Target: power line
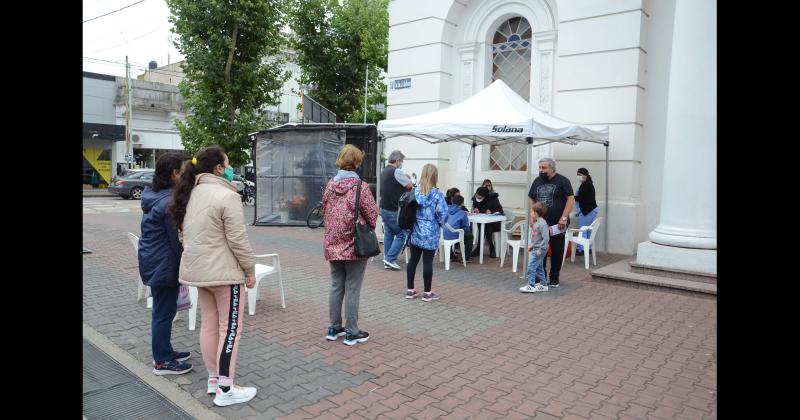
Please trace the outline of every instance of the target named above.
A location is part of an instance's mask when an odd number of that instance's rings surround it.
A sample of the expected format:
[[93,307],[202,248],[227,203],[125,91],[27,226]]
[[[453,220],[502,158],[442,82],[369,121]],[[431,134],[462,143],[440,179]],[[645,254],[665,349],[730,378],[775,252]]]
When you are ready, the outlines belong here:
[[[141,70],[145,70],[152,73],[161,74],[167,76],[177,77],[181,77],[186,78],[185,74],[180,72],[175,71],[175,72],[167,70],[149,69],[149,67],[140,65],[135,65],[131,64],[131,67],[135,67]],[[88,57],[84,57],[85,61],[95,62],[95,64],[103,64],[110,65],[125,66],[124,62],[113,61],[93,58]]]
[[[120,35],[123,35],[123,32],[130,32],[133,30],[144,26],[160,20],[166,20],[168,16],[161,16],[154,19],[145,22],[135,26],[131,27],[119,32]],[[87,43],[93,43],[98,41],[105,40],[109,38],[109,36],[103,36],[90,40],[84,41]],[[112,35],[112,37],[114,36],[116,35]]]
[[84,23],[112,14],[127,8],[145,1],[146,0],[140,0],[127,6],[121,8],[93,18],[86,20],[82,21]]
[[[120,65],[125,65],[125,63],[120,61],[108,60],[90,57],[83,57],[84,60],[105,62]],[[142,69],[149,69],[149,65],[140,64],[135,62],[129,61],[129,64],[131,64],[131,67],[136,67]],[[181,74],[183,73],[176,72],[176,74]],[[162,70],[168,72],[170,70]]]
[[[98,50],[87,52],[87,54],[91,54],[105,51],[111,49],[119,47],[127,44],[131,41],[133,41],[137,40],[154,33],[164,28],[164,25],[162,25],[157,28],[153,30],[135,38],[133,38],[129,41],[127,40],[123,43],[112,46]],[[124,35],[123,38],[124,40]]]

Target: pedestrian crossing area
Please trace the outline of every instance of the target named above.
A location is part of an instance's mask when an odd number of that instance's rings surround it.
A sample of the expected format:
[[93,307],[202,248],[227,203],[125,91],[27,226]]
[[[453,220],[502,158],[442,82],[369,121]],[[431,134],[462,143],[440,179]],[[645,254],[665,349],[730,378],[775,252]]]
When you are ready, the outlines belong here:
[[141,213],[141,201],[137,200],[126,200],[114,198],[83,198],[83,214],[125,213]]

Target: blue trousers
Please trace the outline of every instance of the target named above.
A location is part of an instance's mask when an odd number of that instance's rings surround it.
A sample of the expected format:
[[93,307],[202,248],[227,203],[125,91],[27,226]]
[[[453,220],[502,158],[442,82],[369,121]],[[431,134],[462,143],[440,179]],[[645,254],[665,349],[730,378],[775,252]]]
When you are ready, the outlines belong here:
[[548,281],[544,270],[543,263],[547,252],[546,250],[542,251],[543,255],[537,257],[535,249],[530,254],[527,272],[527,280],[529,285],[533,287],[536,283],[540,283],[544,286],[548,286]]
[[409,233],[409,230],[400,229],[397,222],[397,211],[392,211],[380,208],[380,214],[384,224],[384,259],[389,262],[395,262]]
[[177,301],[179,290],[177,285],[173,287],[151,287],[151,291],[153,299],[151,328],[152,332],[152,348],[153,358],[156,363],[163,363],[174,359],[174,351],[171,344],[171,331],[173,320],[177,311]]
[[[597,207],[587,214],[577,213],[578,223],[578,228],[590,225],[596,218],[599,213],[599,207]],[[585,238],[589,238],[591,233],[591,229],[585,232],[581,235]],[[578,243],[577,248],[578,251],[584,251],[583,246]]]

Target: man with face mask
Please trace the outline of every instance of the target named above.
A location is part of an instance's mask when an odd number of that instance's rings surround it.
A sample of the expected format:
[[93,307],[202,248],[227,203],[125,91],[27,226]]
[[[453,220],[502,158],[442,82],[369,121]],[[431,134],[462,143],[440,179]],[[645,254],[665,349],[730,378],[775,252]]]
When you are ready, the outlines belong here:
[[[564,249],[565,239],[564,231],[569,224],[569,214],[573,210],[575,199],[572,187],[568,178],[556,173],[556,162],[550,158],[544,158],[539,161],[539,175],[533,182],[528,194],[531,206],[537,202],[541,202],[548,208],[544,218],[549,227],[557,224],[562,233],[550,236],[549,244],[551,251],[551,267],[548,277],[549,281],[548,287],[558,288],[559,284],[559,277]],[[547,272],[547,260],[545,257],[543,267]]]
[[412,183],[409,177],[400,169],[405,156],[398,150],[393,150],[388,157],[389,164],[382,171],[380,177],[380,214],[384,224],[384,268],[398,270],[402,268],[395,262],[406,240],[409,231],[400,229],[397,219],[398,215],[397,211],[400,197],[404,192],[412,188]]

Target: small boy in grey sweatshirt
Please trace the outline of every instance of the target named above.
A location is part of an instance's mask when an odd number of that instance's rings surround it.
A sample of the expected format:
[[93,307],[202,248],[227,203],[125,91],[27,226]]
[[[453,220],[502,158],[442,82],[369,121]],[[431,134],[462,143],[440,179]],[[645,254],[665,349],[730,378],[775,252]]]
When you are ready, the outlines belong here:
[[550,237],[549,232],[549,227],[544,218],[547,208],[540,202],[535,202],[531,209],[531,224],[529,244],[528,250],[530,254],[527,276],[528,284],[520,288],[520,291],[524,293],[534,293],[548,290],[548,284],[543,265],[544,260],[547,256],[547,251]]

